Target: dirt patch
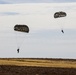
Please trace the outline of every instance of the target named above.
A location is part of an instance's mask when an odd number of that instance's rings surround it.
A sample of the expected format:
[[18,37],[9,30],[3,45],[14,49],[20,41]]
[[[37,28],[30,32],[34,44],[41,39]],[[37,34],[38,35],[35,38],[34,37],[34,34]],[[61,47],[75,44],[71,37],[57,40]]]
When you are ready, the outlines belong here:
[[62,68],[48,67],[34,67],[30,66],[32,67],[28,66],[13,66],[1,65],[0,68],[0,75],[76,75],[76,69],[74,68]]
[[48,58],[50,59],[44,58],[46,59],[40,58],[0,58],[0,75],[76,75],[76,59],[52,59]]

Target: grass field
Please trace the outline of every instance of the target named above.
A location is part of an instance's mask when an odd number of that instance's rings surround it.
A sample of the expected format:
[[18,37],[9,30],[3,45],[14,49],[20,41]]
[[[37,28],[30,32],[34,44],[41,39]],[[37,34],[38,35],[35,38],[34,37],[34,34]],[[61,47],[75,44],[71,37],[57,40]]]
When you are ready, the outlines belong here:
[[15,66],[13,65],[18,66],[31,66],[44,67],[55,67],[68,68],[76,68],[76,60],[68,59],[43,59],[29,58],[3,58],[5,59],[0,59],[0,65],[11,65]]

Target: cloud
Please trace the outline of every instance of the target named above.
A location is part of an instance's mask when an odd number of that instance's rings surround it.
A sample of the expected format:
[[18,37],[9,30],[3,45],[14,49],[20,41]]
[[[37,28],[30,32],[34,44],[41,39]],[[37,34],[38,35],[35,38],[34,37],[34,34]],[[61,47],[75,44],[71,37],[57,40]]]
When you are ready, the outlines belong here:
[[0,0],[0,4],[8,4],[8,2],[4,1],[2,1]]
[[76,0],[0,0],[0,4],[4,4],[15,3],[43,3],[56,2],[56,3],[63,2],[76,2]]
[[15,12],[0,12],[0,15],[19,15],[19,13]]

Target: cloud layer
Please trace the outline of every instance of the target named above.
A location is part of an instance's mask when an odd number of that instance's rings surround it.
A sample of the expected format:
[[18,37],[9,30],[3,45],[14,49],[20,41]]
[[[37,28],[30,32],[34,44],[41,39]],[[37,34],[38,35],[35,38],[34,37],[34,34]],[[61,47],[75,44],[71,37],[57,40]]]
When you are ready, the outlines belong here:
[[76,0],[0,0],[0,4],[7,4],[12,3],[10,4],[17,3],[43,3],[56,2],[56,3],[63,2],[76,2]]
[[9,15],[19,15],[19,13],[13,12],[0,12],[0,15],[4,15],[2,16]]

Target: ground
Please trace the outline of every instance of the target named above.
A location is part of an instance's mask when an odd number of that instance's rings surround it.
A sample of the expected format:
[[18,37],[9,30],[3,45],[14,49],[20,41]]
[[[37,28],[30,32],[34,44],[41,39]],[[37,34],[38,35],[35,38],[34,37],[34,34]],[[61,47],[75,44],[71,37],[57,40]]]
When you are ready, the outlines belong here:
[[2,59],[1,57],[0,62],[0,75],[76,75],[76,60],[74,59],[42,59],[38,58],[40,59],[36,58],[28,58],[30,59],[26,58],[6,58]]

